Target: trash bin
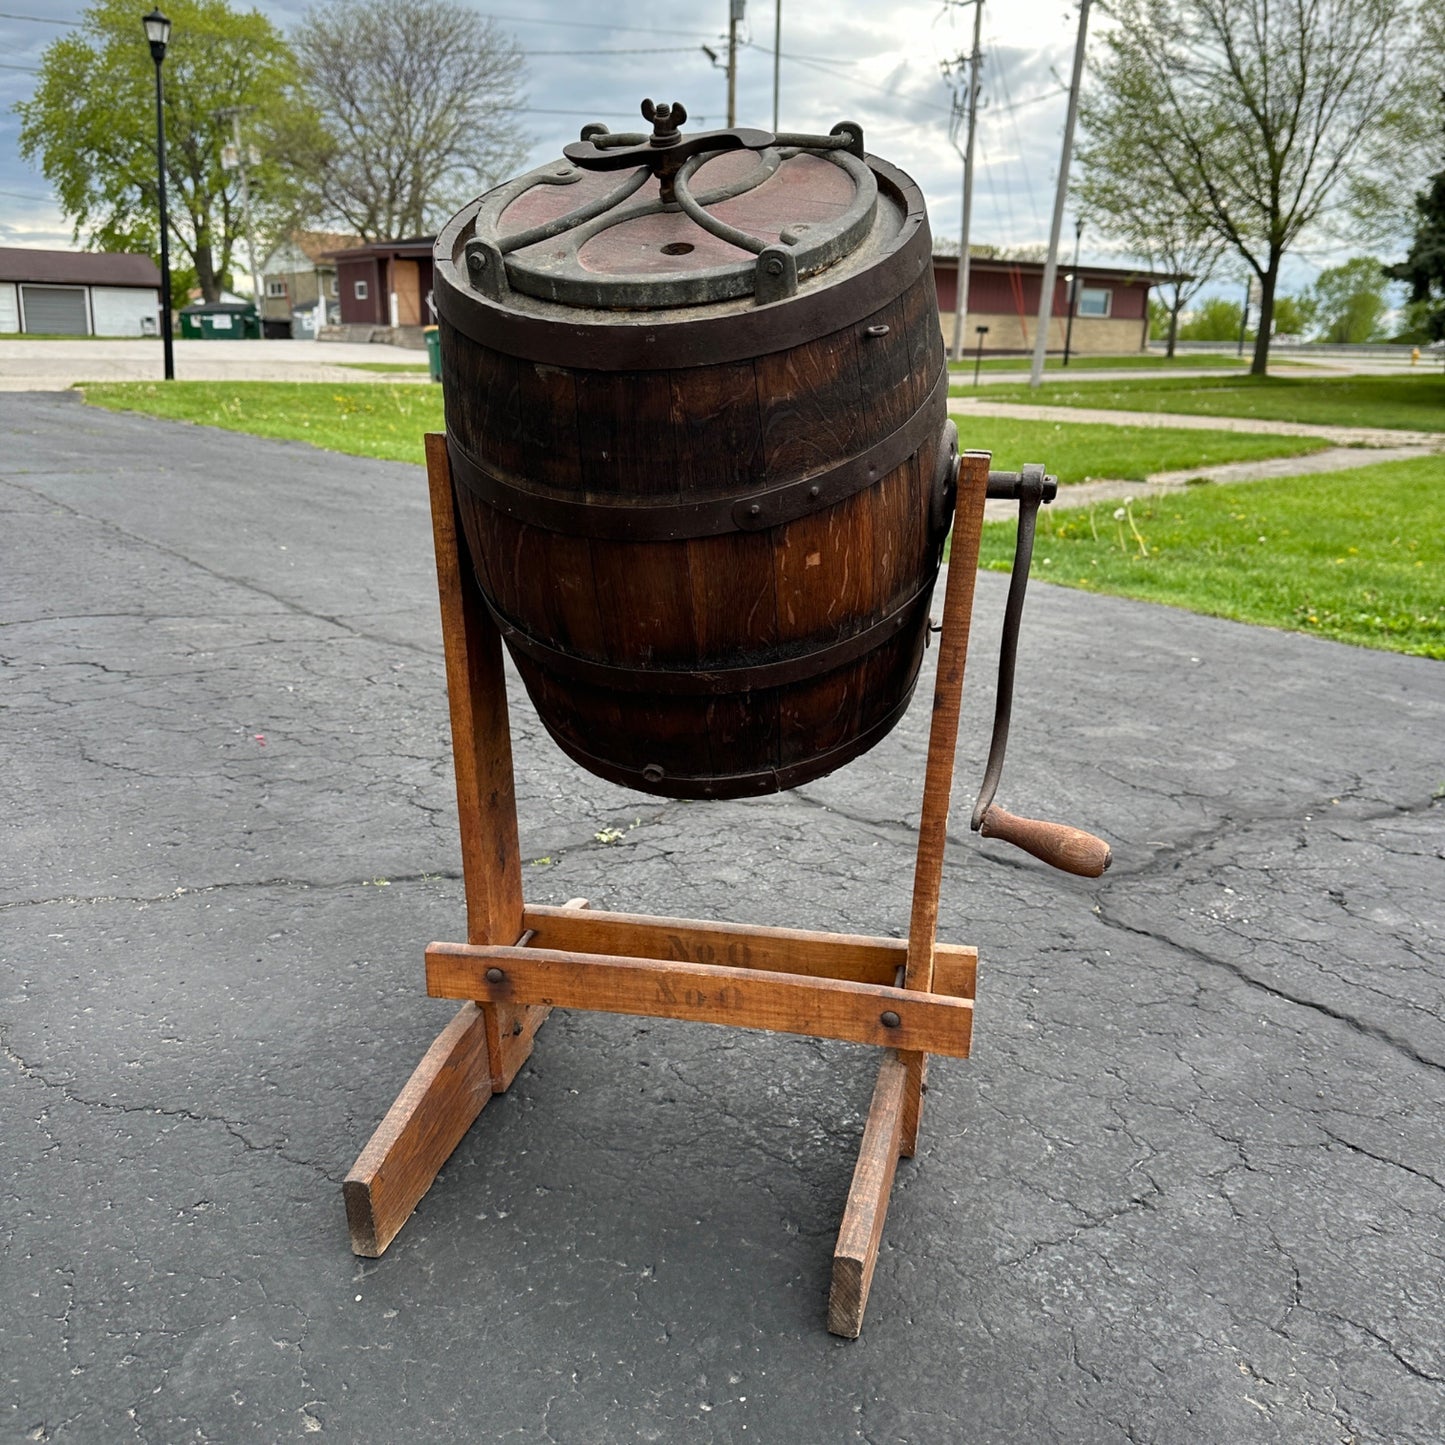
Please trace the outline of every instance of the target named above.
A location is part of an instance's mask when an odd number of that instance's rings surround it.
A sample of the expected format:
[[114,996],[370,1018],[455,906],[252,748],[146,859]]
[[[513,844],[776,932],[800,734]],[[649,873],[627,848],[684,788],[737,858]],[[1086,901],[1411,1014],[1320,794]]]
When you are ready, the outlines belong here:
[[424,328],[424,334],[430,371],[430,377],[433,382],[440,382],[441,378],[440,344],[439,339],[439,327],[432,325]]
[[256,307],[250,303],[220,302],[196,302],[183,308],[180,313],[180,335],[187,339],[260,339],[261,333]]

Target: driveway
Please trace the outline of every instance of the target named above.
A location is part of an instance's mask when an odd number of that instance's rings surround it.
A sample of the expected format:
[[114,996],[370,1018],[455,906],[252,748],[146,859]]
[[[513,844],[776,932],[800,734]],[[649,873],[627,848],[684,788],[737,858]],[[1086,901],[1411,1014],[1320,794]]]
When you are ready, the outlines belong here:
[[[0,1316],[0,1437],[75,1442],[219,1440],[666,1442],[1290,1442],[1437,1442],[1445,1408],[1443,817],[1445,670],[1437,664],[1041,585],[1031,590],[1004,806],[1098,829],[1118,861],[1097,883],[1065,877],[967,832],[968,790],[981,773],[1004,578],[982,575],[940,932],[982,954],[974,1058],[935,1062],[918,1158],[901,1166],[862,1340],[844,1344],[823,1332],[829,1258],[875,1070],[867,1049],[601,1015],[555,1013],[511,1091],[486,1111],[386,1256],[363,1262],[349,1252],[339,1181],[451,1009],[423,996],[422,947],[464,928],[424,481],[419,470],[86,408],[75,397],[0,397],[0,790],[0,1125],[6,1310]],[[873,933],[905,928],[929,707],[921,697],[892,736],[853,766],[789,795],[730,804],[672,804],[611,788],[570,766],[513,698],[526,886],[533,900]]]

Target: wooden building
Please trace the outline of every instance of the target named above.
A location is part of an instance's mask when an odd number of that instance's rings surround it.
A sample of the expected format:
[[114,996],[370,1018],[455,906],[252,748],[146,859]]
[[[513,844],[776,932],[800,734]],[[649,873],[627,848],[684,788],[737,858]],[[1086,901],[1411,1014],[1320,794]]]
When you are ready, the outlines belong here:
[[[1042,262],[973,257],[970,262],[968,314],[966,320],[965,351],[972,355],[977,343],[976,327],[987,325],[983,349],[985,355],[1031,353],[1036,332],[1044,267]],[[1151,286],[1172,280],[1171,275],[1142,269],[1081,265],[1080,285],[1072,332],[1071,350],[1080,354],[1120,354],[1141,352],[1148,343],[1148,297]],[[945,344],[952,346],[958,278],[958,257],[937,254],[932,259]],[[1058,265],[1046,350],[1054,354],[1063,351],[1069,308],[1069,265]]]
[[342,326],[371,326],[399,330],[414,329],[433,324],[435,318],[431,303],[433,280],[432,248],[435,237],[426,236],[371,243],[329,253],[328,259],[336,263]]
[[84,336],[158,336],[160,303],[160,270],[146,254],[79,252],[0,247],[0,332]]

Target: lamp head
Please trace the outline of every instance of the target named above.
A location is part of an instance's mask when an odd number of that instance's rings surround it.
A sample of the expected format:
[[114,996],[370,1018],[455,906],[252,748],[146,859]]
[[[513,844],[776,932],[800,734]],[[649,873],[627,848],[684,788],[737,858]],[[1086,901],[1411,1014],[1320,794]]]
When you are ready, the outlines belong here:
[[143,17],[143,24],[153,59],[159,64],[165,57],[171,26],[169,19],[156,8]]

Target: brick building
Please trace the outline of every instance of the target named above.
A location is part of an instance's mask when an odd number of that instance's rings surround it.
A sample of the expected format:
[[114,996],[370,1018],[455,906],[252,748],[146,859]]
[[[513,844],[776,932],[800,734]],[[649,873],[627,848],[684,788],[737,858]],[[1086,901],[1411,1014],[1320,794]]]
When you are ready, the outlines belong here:
[[[1080,354],[1123,354],[1144,351],[1148,340],[1148,297],[1151,286],[1173,280],[1170,275],[1141,269],[1081,265],[1080,285],[1072,332],[1071,350]],[[989,326],[983,349],[985,355],[1031,353],[1035,338],[1044,268],[1041,262],[972,257],[970,263],[968,315],[966,319],[965,352],[974,352],[977,326]],[[958,277],[958,257],[934,255],[934,272],[945,344],[952,345]],[[1048,352],[1062,353],[1069,310],[1068,277],[1071,267],[1059,265],[1047,341]]]

